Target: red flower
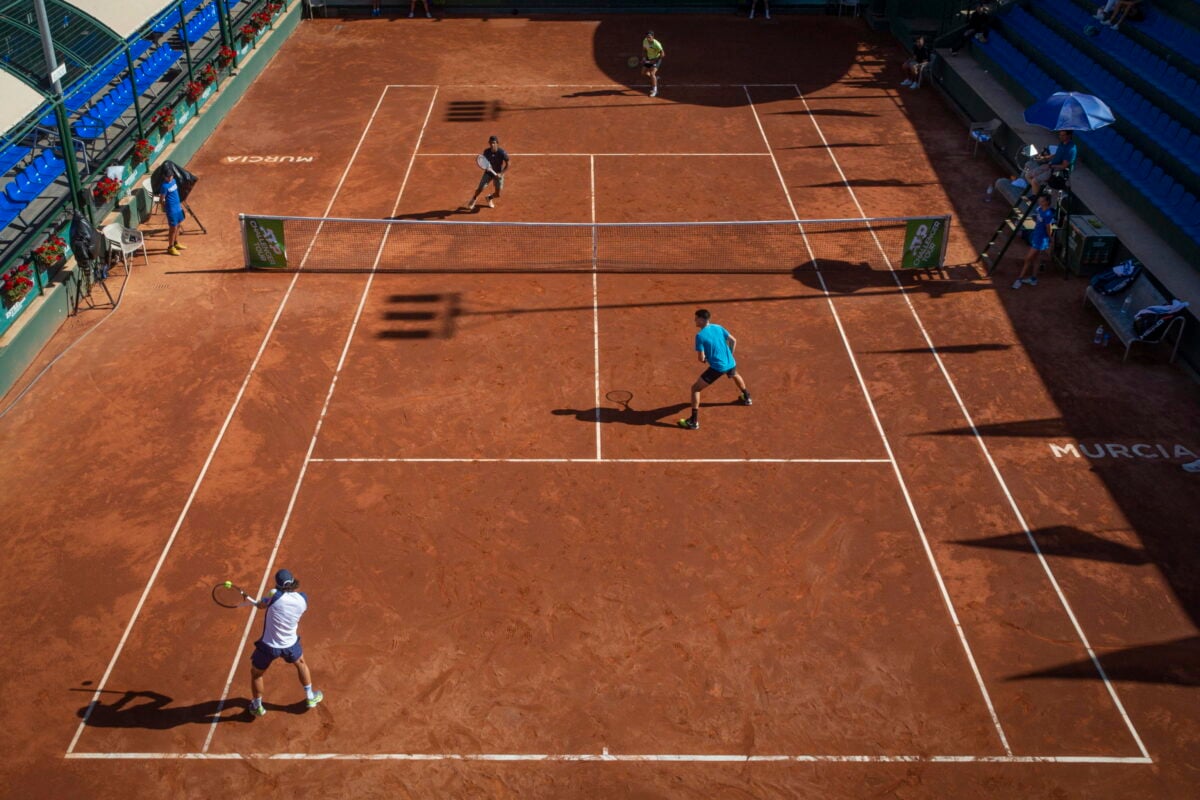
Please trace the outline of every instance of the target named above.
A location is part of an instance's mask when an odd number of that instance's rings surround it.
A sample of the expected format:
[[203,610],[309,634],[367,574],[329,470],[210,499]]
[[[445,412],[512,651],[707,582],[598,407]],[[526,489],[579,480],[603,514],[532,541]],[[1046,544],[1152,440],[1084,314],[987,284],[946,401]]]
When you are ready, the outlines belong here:
[[219,51],[217,57],[217,63],[223,68],[232,63],[236,56],[236,52],[228,46],[222,46]]
[[204,85],[197,81],[192,81],[187,84],[185,91],[185,96],[189,102],[196,102],[205,89]]
[[56,262],[65,253],[66,245],[65,241],[61,237],[55,236],[51,236],[41,245],[32,251],[32,255],[34,262],[43,267],[48,267]]
[[104,203],[116,196],[121,188],[121,183],[113,178],[105,177],[98,181],[92,192],[95,199],[99,202]]
[[152,116],[151,123],[157,127],[161,133],[167,133],[175,127],[174,109],[168,106],[160,109]]
[[132,163],[136,165],[146,161],[153,155],[154,148],[147,139],[138,139],[135,143],[131,156]]
[[26,264],[22,264],[10,270],[0,278],[0,292],[3,296],[4,301],[10,306],[14,305],[22,300],[34,286],[31,268]]

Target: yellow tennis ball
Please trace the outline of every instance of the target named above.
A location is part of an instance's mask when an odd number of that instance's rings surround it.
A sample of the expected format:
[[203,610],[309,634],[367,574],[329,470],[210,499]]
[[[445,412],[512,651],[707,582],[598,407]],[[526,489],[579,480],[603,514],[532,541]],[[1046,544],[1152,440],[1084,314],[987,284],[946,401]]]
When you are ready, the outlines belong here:
[[225,581],[224,584],[225,588],[232,588],[232,582],[230,581]]
[[277,591],[277,590],[273,588],[268,591],[268,596],[273,596]]

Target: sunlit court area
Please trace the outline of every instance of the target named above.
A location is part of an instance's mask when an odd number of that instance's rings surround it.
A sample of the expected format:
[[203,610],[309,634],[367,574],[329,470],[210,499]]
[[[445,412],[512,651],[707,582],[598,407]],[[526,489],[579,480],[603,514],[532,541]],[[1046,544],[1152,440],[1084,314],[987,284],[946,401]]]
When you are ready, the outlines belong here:
[[1200,758],[1200,324],[1200,5],[1190,0],[664,2],[367,0],[0,0],[0,531],[5,536],[0,796],[17,798],[210,796],[702,798],[1194,797]]

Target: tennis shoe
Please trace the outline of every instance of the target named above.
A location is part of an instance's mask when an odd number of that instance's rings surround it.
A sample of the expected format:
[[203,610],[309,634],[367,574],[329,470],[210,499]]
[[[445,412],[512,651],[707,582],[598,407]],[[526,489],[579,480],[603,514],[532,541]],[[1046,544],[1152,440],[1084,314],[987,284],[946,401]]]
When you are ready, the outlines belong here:
[[431,19],[433,18],[431,13],[428,10],[425,14],[425,15],[427,19]]
[[678,425],[682,428],[692,430],[696,430],[700,427],[698,421],[687,418],[678,420]]
[[657,86],[650,91],[649,96],[652,97],[656,97],[658,93],[658,91]]
[[1023,280],[1026,285],[1032,286],[1036,286],[1038,282],[1036,277],[1030,277]]
[[177,247],[173,246],[167,249],[166,252],[167,255],[176,256],[182,255]]
[[487,198],[487,203],[489,208],[495,208],[495,204],[494,202],[493,195],[489,195]]
[[467,209],[470,210],[474,210],[476,206],[476,202],[473,198],[467,205]]
[[410,19],[414,17],[414,14],[411,10],[409,14],[408,13],[408,18],[410,18]]
[[1181,468],[1190,473],[1200,473],[1200,459],[1183,464]]
[[755,11],[756,10],[752,9],[749,14],[749,19],[754,19],[755,15]]
[[1022,279],[1018,279],[1012,284],[1011,288],[1015,290],[1016,289],[1020,289],[1023,283]]
[[250,705],[248,709],[249,713],[255,718],[261,718],[267,714],[267,709],[262,705]]
[[306,706],[310,709],[314,708],[323,701],[323,691],[315,691],[312,698],[306,699]]
[[904,87],[911,87],[913,83],[909,80],[904,80],[906,81],[902,81],[900,85]]
[[753,405],[752,398],[747,394],[743,393],[738,401],[741,405],[749,406]]
[[187,245],[183,244],[184,243],[177,242],[174,246],[176,249],[181,250],[187,249]]

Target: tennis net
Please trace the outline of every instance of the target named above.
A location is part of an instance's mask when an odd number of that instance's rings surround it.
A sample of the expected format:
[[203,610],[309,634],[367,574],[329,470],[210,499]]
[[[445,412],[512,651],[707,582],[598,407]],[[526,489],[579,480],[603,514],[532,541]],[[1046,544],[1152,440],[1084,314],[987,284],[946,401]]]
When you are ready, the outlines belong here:
[[523,223],[397,219],[393,220],[244,215],[240,216],[246,268],[339,272],[575,272],[789,273],[802,268],[835,267],[839,264],[866,265],[879,269],[896,268],[938,269],[943,265],[950,216],[855,219],[630,223]]

